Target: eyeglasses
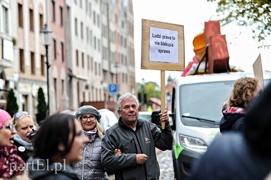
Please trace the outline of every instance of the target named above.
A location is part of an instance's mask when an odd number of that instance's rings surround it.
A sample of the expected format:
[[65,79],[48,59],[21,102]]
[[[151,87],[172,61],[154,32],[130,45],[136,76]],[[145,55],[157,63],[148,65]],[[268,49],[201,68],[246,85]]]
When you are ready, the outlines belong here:
[[23,112],[18,112],[13,115],[14,120],[20,119],[19,118],[23,115],[29,115],[29,113],[25,111],[21,111]]
[[84,121],[88,120],[86,119],[94,120],[96,117],[93,115],[85,116],[87,115],[81,117],[83,118],[80,118]]
[[13,124],[8,124],[8,125],[1,127],[7,129],[9,129],[12,133],[14,131],[15,127]]

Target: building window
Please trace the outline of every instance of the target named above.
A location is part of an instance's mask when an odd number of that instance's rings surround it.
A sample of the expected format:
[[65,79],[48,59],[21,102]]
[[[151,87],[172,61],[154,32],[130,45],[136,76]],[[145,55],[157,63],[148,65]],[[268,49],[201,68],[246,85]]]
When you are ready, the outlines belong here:
[[29,26],[30,30],[31,31],[33,32],[34,30],[34,17],[33,10],[31,9],[29,9],[29,22],[30,28]]
[[39,26],[40,30],[42,30],[44,26],[43,21],[43,15],[41,14],[39,14]]
[[20,61],[19,59],[20,63],[20,72],[23,73],[25,72],[25,63],[24,54],[24,50],[23,49],[19,49],[19,57]]
[[22,4],[18,4],[18,23],[19,27],[23,28],[23,5]]
[[86,36],[87,44],[89,41],[89,30],[87,26],[86,28]]
[[100,25],[100,18],[99,20],[100,17],[98,13],[97,15],[97,27],[101,26]]
[[91,69],[91,72],[93,72],[93,57],[91,57],[90,65]]
[[88,0],[85,0],[85,2],[86,14],[88,13]]
[[35,55],[32,51],[31,53],[31,74],[35,75],[33,74],[35,74],[35,68],[36,70],[35,65]]
[[65,60],[64,56],[65,58],[64,53],[64,43],[62,42],[60,43],[61,47],[61,59],[63,63]]
[[52,22],[55,22],[56,19],[55,14],[55,0],[53,0],[51,1],[52,7]]
[[75,19],[75,34],[77,37],[78,33],[77,20],[77,18],[75,18]]
[[80,87],[80,83],[81,82],[77,81],[77,96],[78,102],[76,103],[80,104],[80,91],[81,93]]
[[64,94],[65,86],[63,78],[61,81],[62,90],[62,94]]
[[81,22],[81,23],[81,36],[82,40],[84,37],[83,32],[84,34],[83,29],[84,31],[83,22]]
[[84,53],[82,51],[82,66],[84,69]]
[[96,22],[96,15],[94,10],[93,12],[93,23],[95,26]]
[[92,29],[90,32],[90,44],[92,47]]
[[56,39],[53,39],[53,56],[56,61],[57,58],[57,50]]
[[9,29],[8,26],[9,25],[8,21],[9,23],[8,18],[9,20],[8,13],[8,8],[7,8],[3,6],[2,5],[3,16],[2,14],[3,18],[2,27],[2,32],[3,32],[7,34],[9,33]]
[[79,64],[79,53],[77,49],[76,51],[76,65],[78,68]]
[[125,22],[123,21],[121,21],[121,25],[124,30],[124,28]]
[[95,70],[94,68],[95,71],[94,73],[96,77],[97,73],[97,63],[95,61],[94,65],[95,67],[94,66]]
[[41,71],[41,75],[44,76],[45,76],[45,64],[44,57],[45,59],[44,55],[41,55],[40,59],[40,63],[41,67],[40,65],[41,69],[40,68]]
[[95,51],[97,46],[96,45],[96,36],[94,36],[94,47]]
[[87,55],[87,70],[90,70],[90,57],[91,56]]
[[63,9],[60,5],[59,9],[60,13],[60,26],[63,26]]
[[53,78],[54,87],[55,99],[54,97],[55,100],[55,104],[57,108],[58,106],[58,98],[57,94],[58,90],[57,83],[57,79],[55,78]]

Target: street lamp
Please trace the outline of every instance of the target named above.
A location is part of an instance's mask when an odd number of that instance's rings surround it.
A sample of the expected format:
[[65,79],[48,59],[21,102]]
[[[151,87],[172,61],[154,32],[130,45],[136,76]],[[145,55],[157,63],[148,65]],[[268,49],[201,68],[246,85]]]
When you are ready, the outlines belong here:
[[49,56],[48,51],[50,43],[50,39],[51,40],[50,36],[52,32],[48,27],[47,24],[45,24],[43,29],[39,32],[42,34],[43,34],[43,41],[46,51],[46,59],[47,75],[47,93],[48,109],[48,117],[50,114],[50,93],[49,88],[50,90],[49,83],[49,67],[50,69],[49,60]]

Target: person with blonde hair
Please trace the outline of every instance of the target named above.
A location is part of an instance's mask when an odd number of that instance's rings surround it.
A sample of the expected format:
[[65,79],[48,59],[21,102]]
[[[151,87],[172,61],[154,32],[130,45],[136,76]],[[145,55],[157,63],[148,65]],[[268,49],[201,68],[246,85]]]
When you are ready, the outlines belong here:
[[104,130],[100,124],[99,121],[101,117],[101,115],[98,110],[94,107],[89,105],[86,105],[79,107],[75,114],[76,118],[79,120],[82,126],[84,134],[89,138],[88,142],[86,146],[82,149],[83,155],[83,159],[75,164],[74,166],[77,174],[80,179],[90,179],[94,180],[96,179],[103,180],[108,179],[108,176],[104,167],[102,166],[101,161],[101,141],[103,137]]
[[18,150],[18,155],[26,162],[31,155],[34,149],[33,150],[33,146],[31,140],[33,137],[33,133],[35,133],[35,127],[33,118],[30,116],[28,112],[24,111],[20,112],[18,112],[13,115],[13,123],[17,132],[14,136],[14,144],[17,146]]

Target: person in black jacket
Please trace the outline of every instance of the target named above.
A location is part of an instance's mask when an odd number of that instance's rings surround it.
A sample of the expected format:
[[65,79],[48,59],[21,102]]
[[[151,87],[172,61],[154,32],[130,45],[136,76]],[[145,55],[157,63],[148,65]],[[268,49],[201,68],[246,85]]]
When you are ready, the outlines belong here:
[[82,152],[80,150],[85,146],[88,141],[87,136],[83,132],[82,128],[79,122],[74,115],[63,113],[58,113],[50,116],[42,123],[41,127],[37,130],[36,134],[33,139],[33,145],[34,149],[33,156],[31,156],[27,162],[29,178],[32,180],[59,180],[77,180],[79,179],[73,167],[73,164],[79,161],[83,158]]
[[231,94],[228,100],[224,103],[223,108],[223,117],[221,118],[220,125],[220,132],[223,133],[229,131],[243,131],[243,119],[245,115],[246,111],[246,110],[249,105],[257,95],[261,93],[262,89],[257,79],[256,78],[248,77],[242,77],[235,81]]
[[18,153],[19,156],[26,162],[31,155],[32,151],[33,153],[33,148],[30,136],[35,130],[34,121],[32,117],[30,116],[28,112],[24,111],[22,112],[18,112],[13,115],[13,123],[17,132],[14,136],[14,143],[17,147]]
[[[117,104],[119,119],[118,123],[109,128],[105,133],[104,137],[102,140],[102,151],[101,155],[102,159],[102,164],[107,168],[114,171],[116,180],[123,180],[136,179],[141,180],[146,179],[158,180],[160,175],[160,170],[156,155],[155,147],[164,150],[172,149],[173,138],[171,128],[169,124],[169,116],[166,110],[160,114],[160,121],[166,124],[164,129],[161,129],[154,124],[148,121],[138,119],[138,114],[139,102],[135,95],[128,92],[119,97]],[[121,154],[115,155],[117,150],[121,150]]]
[[202,180],[200,179],[208,180],[252,180],[265,179],[271,171],[271,110],[271,84],[269,84],[266,89],[264,89],[262,94],[258,96],[248,108],[244,120],[244,132],[228,132],[223,134],[214,140],[200,159],[194,163],[192,170],[190,180]]

